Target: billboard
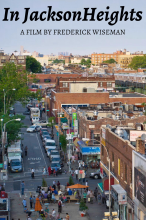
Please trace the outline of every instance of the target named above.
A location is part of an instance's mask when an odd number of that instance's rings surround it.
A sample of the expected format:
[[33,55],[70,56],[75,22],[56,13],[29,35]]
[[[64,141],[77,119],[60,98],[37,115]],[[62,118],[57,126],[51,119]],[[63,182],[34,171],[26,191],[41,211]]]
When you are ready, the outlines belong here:
[[142,134],[146,134],[146,131],[145,131],[131,130],[130,133],[130,141],[136,141],[136,138],[141,137]]
[[73,113],[72,116],[72,126],[75,126],[75,120],[77,120],[77,113]]
[[135,166],[134,171],[134,176],[135,174],[134,183],[134,195],[146,208],[146,175],[140,168],[136,168]]

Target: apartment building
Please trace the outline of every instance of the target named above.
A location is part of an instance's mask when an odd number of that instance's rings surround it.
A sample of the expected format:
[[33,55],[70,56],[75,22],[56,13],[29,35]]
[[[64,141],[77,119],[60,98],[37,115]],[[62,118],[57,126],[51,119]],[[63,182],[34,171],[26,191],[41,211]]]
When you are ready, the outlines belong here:
[[126,54],[124,55],[119,55],[118,58],[118,64],[120,64],[120,67],[125,69],[129,67],[128,66],[131,62],[133,58],[133,57],[138,56],[143,56],[143,54]]
[[91,54],[91,63],[95,65],[100,65],[104,61],[108,60],[113,59],[118,63],[118,60],[119,54],[107,54],[101,53],[103,54]]
[[16,56],[13,54],[12,53],[9,57],[9,55],[5,55],[4,52],[5,51],[0,51],[0,70],[6,62],[11,62],[15,63],[16,67],[17,66],[21,65],[24,70],[26,69],[26,60],[25,56]]
[[[139,136],[140,136],[139,132],[142,132],[137,130],[133,127],[122,127],[102,127],[101,132],[101,160],[100,165],[101,176],[109,176],[109,158],[110,160],[110,176],[114,179],[114,183],[111,187],[112,205],[113,209],[119,213],[119,219],[127,220],[134,220],[134,205],[132,193],[133,188],[132,185],[132,152],[135,151],[139,152],[141,154],[145,154],[145,147],[144,143]],[[120,191],[124,192],[121,196]]]

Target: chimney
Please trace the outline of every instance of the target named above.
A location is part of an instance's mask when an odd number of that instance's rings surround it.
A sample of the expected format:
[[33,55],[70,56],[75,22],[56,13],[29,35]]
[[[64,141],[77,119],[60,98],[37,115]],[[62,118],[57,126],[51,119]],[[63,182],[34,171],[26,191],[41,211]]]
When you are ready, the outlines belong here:
[[138,152],[142,154],[145,154],[145,144],[143,140],[142,141],[140,137],[139,136],[136,140],[136,152]]

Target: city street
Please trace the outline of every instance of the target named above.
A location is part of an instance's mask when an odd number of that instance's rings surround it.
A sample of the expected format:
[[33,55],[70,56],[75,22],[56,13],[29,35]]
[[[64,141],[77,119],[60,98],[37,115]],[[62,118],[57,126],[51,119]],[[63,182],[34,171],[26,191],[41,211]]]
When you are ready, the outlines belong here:
[[[42,181],[43,170],[44,166],[47,169],[50,164],[49,158],[47,157],[40,138],[39,132],[37,133],[27,133],[26,131],[27,127],[31,126],[29,115],[26,115],[24,121],[23,121],[26,127],[21,129],[22,135],[22,142],[24,147],[27,146],[28,148],[28,154],[26,157],[23,152],[23,157],[24,171],[21,173],[13,173],[9,172],[9,176],[8,179],[5,184],[6,190],[7,192],[18,191],[20,190],[20,183],[23,179],[25,182],[25,190],[28,191],[35,191],[38,185],[41,185]],[[69,173],[65,174],[64,172],[60,174],[56,177],[55,178],[52,174],[49,178],[48,173],[45,177],[46,181],[47,181],[48,185],[52,185],[54,179],[59,180],[62,185],[66,185],[69,179]],[[15,108],[16,114],[23,114],[23,112],[27,109],[21,105],[22,104],[18,102],[15,104]],[[88,178],[89,185],[92,190],[98,185],[96,184],[102,180],[96,180]],[[35,171],[35,179],[31,179],[31,171],[32,167]],[[57,140],[56,135],[54,133],[54,136],[57,142]],[[68,168],[65,164],[65,169],[68,170]],[[75,183],[79,181],[74,180]]]

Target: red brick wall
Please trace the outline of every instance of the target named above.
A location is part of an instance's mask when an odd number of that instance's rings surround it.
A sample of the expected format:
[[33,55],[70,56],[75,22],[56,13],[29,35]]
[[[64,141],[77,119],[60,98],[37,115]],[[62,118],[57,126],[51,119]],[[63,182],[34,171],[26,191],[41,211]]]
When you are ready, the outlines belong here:
[[[106,146],[108,150],[110,159],[111,161],[111,170],[117,178],[119,180],[119,184],[127,191],[127,195],[131,198],[132,198],[132,190],[130,187],[130,183],[132,183],[131,177],[132,165],[132,151],[134,148],[135,147],[131,147],[128,141],[125,141],[116,135],[108,129],[106,129]],[[107,155],[106,151],[104,147],[101,147],[101,160],[108,168]],[[118,174],[118,159],[120,159],[120,177]],[[127,181],[126,183],[125,176],[125,163],[127,166]],[[112,152],[114,155],[114,167],[112,167]],[[103,152],[104,150],[104,154]]]

